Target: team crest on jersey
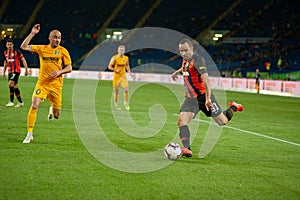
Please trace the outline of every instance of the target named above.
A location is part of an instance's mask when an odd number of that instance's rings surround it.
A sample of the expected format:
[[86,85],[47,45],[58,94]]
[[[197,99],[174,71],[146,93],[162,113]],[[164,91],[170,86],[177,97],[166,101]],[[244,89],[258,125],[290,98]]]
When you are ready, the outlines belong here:
[[42,92],[40,91],[42,90],[38,89],[34,92],[38,95]]
[[[185,62],[184,65],[185,70],[187,70],[188,66],[189,68],[190,63],[189,62]],[[183,71],[182,74],[184,76],[189,76],[189,72],[187,71]]]
[[55,50],[55,55],[59,55],[60,53],[60,51],[59,50]]
[[186,62],[184,65],[185,68],[188,68],[190,64],[189,62]]

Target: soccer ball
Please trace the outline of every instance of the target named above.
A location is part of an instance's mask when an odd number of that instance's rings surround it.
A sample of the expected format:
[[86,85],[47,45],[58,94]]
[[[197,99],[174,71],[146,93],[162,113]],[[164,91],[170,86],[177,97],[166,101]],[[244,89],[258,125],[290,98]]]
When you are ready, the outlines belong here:
[[179,144],[175,142],[172,142],[167,145],[166,146],[164,150],[164,153],[167,159],[168,158],[170,160],[174,161],[180,158],[182,154],[182,152],[181,148]]

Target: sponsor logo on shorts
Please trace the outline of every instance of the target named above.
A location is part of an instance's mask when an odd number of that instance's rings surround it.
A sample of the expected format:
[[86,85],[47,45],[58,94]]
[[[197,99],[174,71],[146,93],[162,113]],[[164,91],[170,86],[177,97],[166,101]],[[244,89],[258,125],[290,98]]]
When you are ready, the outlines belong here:
[[219,108],[216,103],[214,103],[213,102],[212,107],[211,109],[212,113],[217,113],[219,110]]

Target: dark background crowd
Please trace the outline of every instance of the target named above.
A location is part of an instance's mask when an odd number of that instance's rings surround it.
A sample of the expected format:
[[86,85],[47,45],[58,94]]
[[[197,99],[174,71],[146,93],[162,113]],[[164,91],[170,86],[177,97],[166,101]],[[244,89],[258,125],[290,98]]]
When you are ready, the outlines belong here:
[[[258,67],[262,72],[277,73],[289,73],[300,70],[300,32],[299,1],[285,0],[262,0],[258,1],[246,0],[227,0],[223,1],[217,0],[202,1],[188,0],[183,1],[175,0],[123,0],[119,1],[115,0],[89,0],[85,1],[77,0],[29,0],[25,1],[13,0],[1,0],[0,19],[0,25],[17,24],[21,27],[10,36],[15,40],[16,48],[34,24],[39,22],[42,26],[42,32],[32,41],[36,43],[47,43],[48,34],[51,29],[59,29],[63,35],[62,45],[70,50],[75,69],[79,68],[85,56],[98,44],[102,42],[108,29],[130,30],[141,27],[161,27],[178,31],[198,41],[206,50],[221,72],[223,76],[237,76],[246,77],[247,72],[253,71]],[[153,49],[143,49],[128,53],[132,68],[142,63],[152,62],[168,64],[167,60],[174,60],[174,54]],[[218,41],[208,42],[202,39],[217,31],[223,31],[224,35]],[[30,66],[38,68],[38,57],[24,53]],[[1,41],[1,50],[5,50],[5,36]],[[4,64],[2,58],[0,65]],[[170,66],[174,67],[172,62]]]

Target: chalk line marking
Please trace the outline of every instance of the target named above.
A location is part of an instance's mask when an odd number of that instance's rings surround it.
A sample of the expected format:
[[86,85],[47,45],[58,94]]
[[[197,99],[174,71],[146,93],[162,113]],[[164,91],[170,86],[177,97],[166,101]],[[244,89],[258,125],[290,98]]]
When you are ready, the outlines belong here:
[[[226,125],[222,127],[225,128],[226,128],[235,130],[246,133],[254,135],[261,137],[267,138],[270,139],[281,142],[289,144],[296,146],[300,146],[300,144],[293,142],[288,141],[273,137],[261,134],[251,131],[249,131],[233,127]],[[208,124],[212,124],[218,126],[218,124],[204,120],[198,119],[193,119],[195,120],[199,120],[197,121],[208,123]]]

